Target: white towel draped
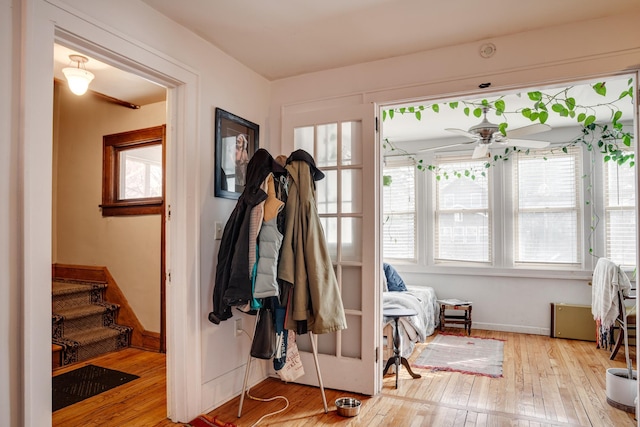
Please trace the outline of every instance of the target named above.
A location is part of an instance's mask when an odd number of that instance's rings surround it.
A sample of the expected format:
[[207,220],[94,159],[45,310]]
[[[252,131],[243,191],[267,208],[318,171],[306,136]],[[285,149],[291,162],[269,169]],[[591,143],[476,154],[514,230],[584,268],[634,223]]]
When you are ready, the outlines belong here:
[[624,295],[628,295],[631,288],[630,281],[624,272],[613,262],[605,258],[600,258],[598,261],[594,270],[592,284],[592,313],[595,320],[599,321],[603,330],[610,328],[619,314],[618,301],[618,291],[622,290]]

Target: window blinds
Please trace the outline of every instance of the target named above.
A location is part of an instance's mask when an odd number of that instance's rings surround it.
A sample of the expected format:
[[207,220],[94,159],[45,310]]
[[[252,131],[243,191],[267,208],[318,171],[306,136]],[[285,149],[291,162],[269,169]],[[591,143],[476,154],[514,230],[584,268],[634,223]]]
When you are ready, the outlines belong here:
[[[440,178],[435,180],[436,196],[434,233],[435,239],[435,261],[446,261],[491,262],[492,258],[491,243],[491,215],[489,199],[489,174],[483,175],[485,161],[456,157],[436,158]],[[455,173],[464,174],[468,170],[470,175],[474,175],[475,179],[465,176],[457,177]]]
[[635,178],[634,169],[627,164],[619,166],[616,162],[609,161],[605,165],[605,198],[606,256],[618,265],[631,267],[636,265],[636,230],[635,207]]
[[514,223],[515,251],[514,258],[516,263],[579,264],[581,259],[580,204],[579,180],[581,167],[580,163],[579,150],[573,148],[564,153],[555,151],[552,155],[546,150],[541,150],[527,154],[519,153],[515,156],[514,193]]
[[384,168],[383,174],[386,180],[390,180],[389,184],[383,186],[383,249],[385,258],[396,258],[412,260],[416,260],[416,211],[415,174],[416,168],[413,162],[404,161]]

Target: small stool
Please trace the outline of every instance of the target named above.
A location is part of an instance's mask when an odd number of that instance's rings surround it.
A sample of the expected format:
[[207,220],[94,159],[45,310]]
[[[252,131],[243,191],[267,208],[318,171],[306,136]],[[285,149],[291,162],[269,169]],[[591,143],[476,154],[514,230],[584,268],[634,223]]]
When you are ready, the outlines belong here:
[[[440,331],[443,331],[445,324],[463,324],[465,332],[469,335],[471,334],[472,318],[472,304],[470,301],[450,300],[440,300],[439,303],[441,304],[440,313]],[[455,314],[446,314],[446,310],[454,310],[458,312]]]
[[388,309],[383,309],[383,316],[393,318],[395,326],[393,341],[394,347],[394,355],[389,358],[383,372],[383,376],[385,375],[391,365],[395,365],[395,369],[396,379],[395,388],[398,389],[398,380],[400,364],[403,365],[414,379],[421,378],[421,375],[417,374],[412,371],[406,358],[401,356],[400,351],[400,344],[399,321],[399,317],[407,317],[414,316],[418,314],[415,310],[399,308],[390,308]]

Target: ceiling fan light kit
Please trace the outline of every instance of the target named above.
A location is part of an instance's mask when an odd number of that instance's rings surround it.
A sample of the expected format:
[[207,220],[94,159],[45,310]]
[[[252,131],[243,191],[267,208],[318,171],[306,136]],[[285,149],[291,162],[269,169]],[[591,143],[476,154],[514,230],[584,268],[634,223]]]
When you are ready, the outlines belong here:
[[522,139],[515,139],[522,136],[547,131],[552,128],[548,125],[539,123],[521,127],[508,132],[504,136],[499,130],[499,126],[490,122],[486,117],[489,107],[484,107],[483,112],[484,116],[482,120],[479,124],[473,126],[466,131],[461,129],[450,128],[444,129],[450,132],[467,137],[472,139],[472,141],[456,144],[436,147],[420,150],[422,152],[435,150],[474,143],[478,144],[474,150],[471,158],[476,159],[489,156],[489,149],[492,144],[499,144],[502,146],[516,146],[526,148],[544,148],[550,145],[550,142],[546,141]]

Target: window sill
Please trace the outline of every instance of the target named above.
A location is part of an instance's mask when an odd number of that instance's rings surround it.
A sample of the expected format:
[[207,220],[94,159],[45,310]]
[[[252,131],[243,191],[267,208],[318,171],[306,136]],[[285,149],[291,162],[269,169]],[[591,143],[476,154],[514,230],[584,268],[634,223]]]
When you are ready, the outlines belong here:
[[164,207],[164,203],[162,199],[153,199],[146,201],[138,201],[132,202],[130,201],[118,203],[100,205],[102,212],[102,216],[115,216],[138,215],[143,215],[162,214]]
[[541,268],[537,269],[516,267],[512,268],[495,267],[489,266],[484,267],[474,266],[447,265],[445,266],[423,266],[394,263],[394,266],[400,274],[454,275],[461,276],[505,277],[522,278],[538,278],[568,280],[591,280],[593,273],[591,270],[578,269],[555,269]]

